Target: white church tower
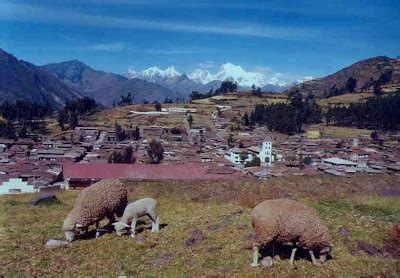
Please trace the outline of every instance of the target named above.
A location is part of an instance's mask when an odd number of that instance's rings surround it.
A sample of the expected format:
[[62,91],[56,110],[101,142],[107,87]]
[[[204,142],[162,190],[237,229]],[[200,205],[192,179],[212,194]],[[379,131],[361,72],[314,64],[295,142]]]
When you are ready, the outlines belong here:
[[259,154],[259,159],[260,157],[261,164],[266,164],[271,165],[272,161],[273,163],[272,148],[272,141],[271,139],[267,139],[263,141],[261,150]]

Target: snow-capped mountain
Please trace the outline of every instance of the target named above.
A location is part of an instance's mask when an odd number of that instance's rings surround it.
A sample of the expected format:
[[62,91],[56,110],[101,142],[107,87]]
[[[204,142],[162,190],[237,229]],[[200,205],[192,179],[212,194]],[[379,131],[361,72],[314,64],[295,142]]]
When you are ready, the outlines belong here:
[[161,69],[157,66],[151,67],[142,71],[136,71],[132,69],[128,70],[127,76],[131,78],[138,78],[159,84],[175,91],[178,91],[186,93],[195,90],[201,92],[208,92],[211,88],[216,89],[215,86],[226,80],[237,82],[240,88],[247,89],[254,85],[257,87],[266,88],[270,91],[278,92],[282,91],[294,83],[300,82],[305,80],[309,80],[309,77],[297,81],[289,80],[279,73],[273,72],[270,69],[264,68],[253,71],[247,71],[240,66],[229,63],[225,63],[219,67],[218,71],[214,74],[203,68],[196,68],[194,71],[187,75],[179,72],[172,66],[165,69]]
[[169,67],[164,70],[161,69],[156,66],[152,67],[150,67],[142,71],[136,71],[132,69],[128,69],[128,77],[133,78],[138,78],[157,83],[160,82],[173,78],[180,77],[182,74],[177,71],[174,66]]
[[199,69],[195,69],[192,73],[188,75],[189,78],[194,81],[202,84],[206,84],[212,81],[216,80],[214,76],[207,70],[201,69],[197,68]]
[[[197,83],[206,84],[213,81],[222,81],[229,80],[237,82],[240,87],[250,87],[254,85],[258,87],[262,87],[268,84],[278,86],[286,86],[289,84],[284,80],[278,74],[244,70],[241,66],[230,63],[226,63],[221,65],[218,71],[214,74],[205,69],[197,68],[191,73],[187,75],[187,78]],[[156,67],[151,67],[142,71],[136,71],[130,68],[127,75],[132,78],[139,78],[154,82],[163,82],[167,79],[175,79],[183,74],[177,71],[173,66],[169,67],[164,70]]]

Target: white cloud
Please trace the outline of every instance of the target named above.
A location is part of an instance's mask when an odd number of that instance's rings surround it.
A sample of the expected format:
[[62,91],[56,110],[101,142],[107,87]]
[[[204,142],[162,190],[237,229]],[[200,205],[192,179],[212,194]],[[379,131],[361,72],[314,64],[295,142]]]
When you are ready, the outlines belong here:
[[126,49],[125,45],[122,43],[107,43],[103,44],[96,44],[90,45],[89,44],[88,49],[100,51],[121,51]]
[[234,35],[284,39],[289,40],[308,40],[316,37],[320,35],[320,31],[316,29],[308,28],[289,27],[271,26],[255,24],[251,24],[244,22],[232,22],[219,25],[214,23],[201,25],[184,22],[145,20],[130,18],[115,17],[71,12],[44,7],[6,2],[0,3],[0,20],[29,22],[53,24],[64,24],[82,26],[135,29],[194,33]]
[[210,69],[215,67],[216,66],[214,62],[215,61],[205,61],[207,62],[200,63],[196,65],[198,67],[196,68],[203,69]]

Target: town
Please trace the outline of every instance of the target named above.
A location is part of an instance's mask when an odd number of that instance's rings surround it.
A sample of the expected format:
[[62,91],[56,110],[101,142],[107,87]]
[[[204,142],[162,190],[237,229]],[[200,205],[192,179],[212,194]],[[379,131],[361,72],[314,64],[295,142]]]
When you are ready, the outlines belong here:
[[[241,117],[244,108],[242,102],[251,100],[252,96],[244,94],[231,94],[224,97],[212,98],[206,103],[166,104],[158,112],[152,104],[127,106],[93,113],[82,122],[86,125],[75,127],[73,131],[62,132],[53,136],[44,136],[35,140],[28,138],[16,140],[1,139],[0,194],[19,193],[27,193],[75,188],[89,185],[101,179],[114,178],[148,181],[163,180],[221,179],[252,178],[264,179],[282,176],[315,175],[322,172],[337,176],[348,177],[357,173],[400,175],[400,147],[395,142],[400,138],[399,134],[391,133],[383,134],[377,139],[373,139],[370,133],[361,133],[356,136],[341,137],[329,133],[329,127],[320,126],[298,135],[286,135],[268,131],[266,127],[242,128],[232,132],[232,125],[240,125]],[[128,148],[132,148],[134,163],[130,165],[115,163],[109,159],[113,153],[119,153]],[[151,142],[158,142],[162,148],[161,158],[158,164],[149,163],[148,147]],[[96,117],[118,112],[118,119],[108,127],[99,127]],[[138,107],[142,111],[134,111]]]

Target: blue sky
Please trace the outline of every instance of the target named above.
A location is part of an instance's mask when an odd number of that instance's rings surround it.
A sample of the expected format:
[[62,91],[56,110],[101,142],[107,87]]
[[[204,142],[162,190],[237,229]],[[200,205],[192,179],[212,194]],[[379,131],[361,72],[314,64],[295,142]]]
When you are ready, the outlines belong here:
[[280,72],[295,79],[307,75],[324,76],[361,59],[381,55],[393,57],[400,55],[400,1],[394,0],[353,0],[323,0],[319,1],[303,0],[289,1],[223,0],[205,0],[201,1],[185,0],[85,0],[35,0],[0,1],[0,47],[20,58],[38,64],[78,59],[95,68],[110,72],[123,73],[129,68],[142,69],[155,65],[162,67],[173,65],[181,72],[190,72],[199,65],[215,72],[220,65],[227,62],[240,65],[248,71],[266,68],[273,72]]

